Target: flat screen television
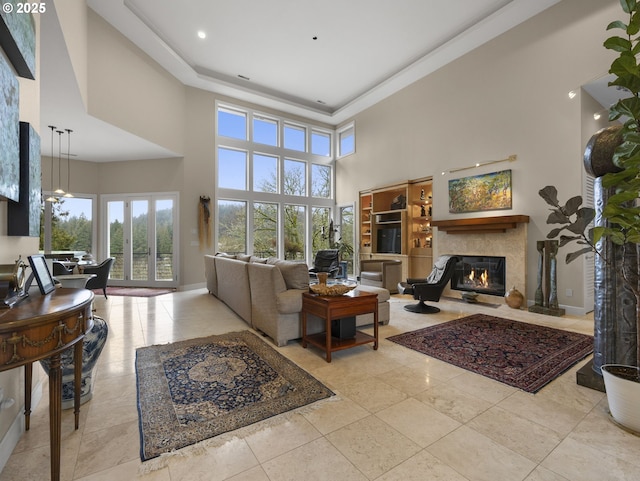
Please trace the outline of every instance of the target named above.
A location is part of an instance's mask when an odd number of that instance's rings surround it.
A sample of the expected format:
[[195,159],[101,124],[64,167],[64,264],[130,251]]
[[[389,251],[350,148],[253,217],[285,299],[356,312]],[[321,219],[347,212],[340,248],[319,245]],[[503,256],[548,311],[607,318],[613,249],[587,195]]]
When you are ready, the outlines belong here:
[[377,232],[377,253],[386,253],[401,254],[401,243],[402,239],[401,232],[401,227],[396,226],[388,227],[379,226]]

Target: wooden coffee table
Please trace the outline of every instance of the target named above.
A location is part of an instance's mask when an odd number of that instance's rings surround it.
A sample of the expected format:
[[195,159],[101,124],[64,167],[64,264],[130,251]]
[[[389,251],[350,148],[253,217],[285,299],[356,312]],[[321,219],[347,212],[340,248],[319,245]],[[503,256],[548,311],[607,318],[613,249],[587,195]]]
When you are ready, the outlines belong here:
[[[325,351],[327,362],[331,362],[331,353],[337,351],[369,343],[374,343],[373,349],[378,350],[378,302],[376,293],[352,291],[342,296],[322,296],[307,292],[303,293],[302,316],[302,345],[305,349],[308,343],[316,346]],[[354,338],[348,339],[340,339],[331,337],[331,320],[368,313],[374,313],[374,332],[373,336],[357,330]],[[325,332],[317,334],[307,335],[307,314],[312,314],[325,320]]]

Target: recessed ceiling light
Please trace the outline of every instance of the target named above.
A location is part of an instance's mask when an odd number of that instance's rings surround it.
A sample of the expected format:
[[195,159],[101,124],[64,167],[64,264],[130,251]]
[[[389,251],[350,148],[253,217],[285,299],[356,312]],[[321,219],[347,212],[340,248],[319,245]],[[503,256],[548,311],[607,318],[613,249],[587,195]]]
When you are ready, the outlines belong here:
[[313,40],[317,40],[319,38],[317,36],[313,36],[312,38]]
[[198,30],[197,35],[200,39],[205,39],[206,37],[206,33],[203,31],[199,31]]

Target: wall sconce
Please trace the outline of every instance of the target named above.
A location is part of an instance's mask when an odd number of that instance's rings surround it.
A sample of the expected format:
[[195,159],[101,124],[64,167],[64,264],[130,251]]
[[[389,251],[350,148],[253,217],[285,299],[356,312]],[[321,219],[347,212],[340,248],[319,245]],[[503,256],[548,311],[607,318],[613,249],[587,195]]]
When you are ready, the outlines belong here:
[[475,164],[470,166],[451,169],[451,170],[441,172],[441,175],[445,175],[448,173],[452,173],[471,169],[476,168],[487,165],[505,162],[512,162],[517,160],[517,155],[513,154],[508,157],[509,158],[504,159],[487,161],[475,163]]

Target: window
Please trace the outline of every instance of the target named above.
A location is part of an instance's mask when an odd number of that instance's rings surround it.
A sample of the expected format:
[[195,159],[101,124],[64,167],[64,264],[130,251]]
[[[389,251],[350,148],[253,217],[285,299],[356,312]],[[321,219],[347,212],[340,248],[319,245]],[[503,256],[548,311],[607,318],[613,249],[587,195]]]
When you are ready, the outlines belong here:
[[234,150],[223,148],[218,148],[218,187],[231,189],[246,190],[247,186],[247,178],[246,174],[247,168],[247,153],[243,151]]
[[284,129],[284,147],[287,149],[295,150],[303,152],[306,152],[306,129],[303,127],[296,126],[289,124],[285,124]]
[[327,208],[315,207],[312,210],[312,253],[314,258],[317,251],[330,248],[330,236],[329,227],[331,219],[331,210]]
[[256,192],[261,192],[278,193],[278,157],[260,154],[254,154],[253,161],[253,190]]
[[353,122],[338,130],[338,158],[346,156],[355,153],[355,127]]
[[218,109],[218,135],[221,136],[245,140],[247,139],[247,119],[245,113],[228,109]]
[[230,254],[246,253],[246,247],[247,203],[243,201],[236,201],[220,200],[218,203],[218,246],[217,251],[224,252]]
[[324,165],[312,164],[312,196],[322,198],[330,198],[332,182],[331,176],[332,172],[331,167]]
[[290,260],[305,260],[305,243],[306,221],[306,207],[301,205],[284,205],[284,224],[285,229],[284,244],[284,249],[285,259]]
[[328,130],[238,106],[216,102],[216,119],[218,123],[215,132],[217,189],[215,201],[217,212],[214,216],[216,251],[251,254],[262,257],[275,257],[300,260],[312,260],[316,247],[329,241],[323,237],[323,227],[327,233],[334,210],[334,133]]
[[253,206],[253,255],[260,257],[277,257],[278,222],[278,204],[272,203],[263,203],[255,202]]
[[327,157],[331,157],[331,134],[312,130],[311,139],[311,152],[316,155],[319,155]]
[[306,195],[306,163],[301,161],[285,159],[284,172],[284,194],[289,195],[303,196]]
[[279,121],[263,117],[254,116],[253,123],[253,138],[254,142],[274,146],[278,146],[278,122]]
[[94,244],[95,234],[94,218],[95,196],[79,196],[73,197],[61,197],[58,202],[44,202],[40,241],[40,250],[44,252],[77,252],[96,253]]

